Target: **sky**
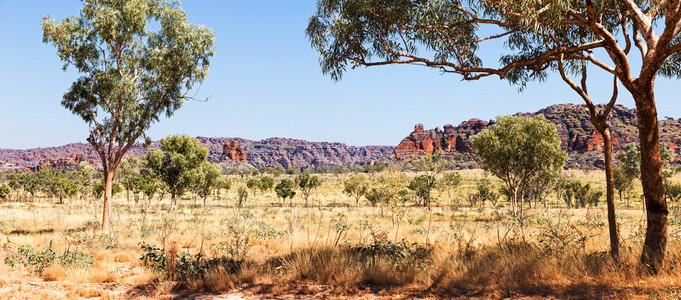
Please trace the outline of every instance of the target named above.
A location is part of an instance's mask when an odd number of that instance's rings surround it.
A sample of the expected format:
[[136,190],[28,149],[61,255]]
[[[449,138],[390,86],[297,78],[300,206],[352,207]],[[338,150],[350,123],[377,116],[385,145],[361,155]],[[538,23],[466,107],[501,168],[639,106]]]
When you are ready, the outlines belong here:
[[[530,83],[523,93],[506,82],[492,77],[472,82],[463,82],[460,77],[417,66],[388,66],[356,69],[346,72],[342,81],[336,82],[321,73],[317,53],[312,49],[304,31],[315,8],[315,1],[245,0],[184,0],[182,5],[191,23],[204,25],[214,30],[216,49],[207,78],[198,91],[197,98],[208,98],[207,102],[188,101],[173,117],[153,124],[148,134],[154,141],[175,133],[211,137],[237,137],[258,140],[275,137],[346,143],[350,145],[396,145],[420,122],[428,129],[449,124],[456,125],[471,118],[492,119],[499,115],[532,112],[553,104],[583,102],[555,73],[544,83]],[[41,18],[49,15],[58,21],[77,14],[81,6],[80,0],[0,0],[0,124],[0,148],[18,149],[58,146],[74,142],[84,142],[89,133],[86,123],[60,105],[62,95],[79,76],[72,67],[65,72],[54,48],[42,42]],[[659,78],[656,82],[656,97],[659,117],[681,117],[681,110],[678,95],[679,82]],[[596,72],[596,81],[589,89],[599,103],[608,101],[612,79]],[[621,90],[619,103],[633,108],[633,101],[627,91]],[[487,55],[498,55],[496,47],[489,47]]]

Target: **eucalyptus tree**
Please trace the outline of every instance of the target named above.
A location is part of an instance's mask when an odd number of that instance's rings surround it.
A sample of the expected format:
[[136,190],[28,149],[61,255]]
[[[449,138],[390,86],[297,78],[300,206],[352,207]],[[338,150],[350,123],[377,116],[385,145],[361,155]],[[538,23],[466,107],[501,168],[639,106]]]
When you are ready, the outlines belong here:
[[189,176],[191,179],[191,185],[192,192],[198,194],[203,200],[203,206],[205,207],[207,198],[213,191],[222,187],[225,186],[229,189],[229,186],[225,184],[225,181],[222,177],[222,167],[218,164],[212,163],[205,161],[199,165],[199,167],[190,172]]
[[358,172],[357,174],[351,174],[348,179],[343,182],[343,192],[349,196],[349,197],[353,197],[356,201],[356,205],[359,206],[359,199],[367,193],[369,189],[369,182],[367,176]]
[[158,177],[166,186],[171,194],[171,211],[176,201],[177,195],[183,194],[185,189],[191,187],[192,181],[192,174],[198,169],[207,161],[208,149],[200,144],[200,141],[187,135],[181,135],[177,134],[160,140],[160,150],[156,149],[152,149],[144,158],[144,165],[150,172]]
[[100,158],[104,174],[104,210],[102,220],[102,231],[110,232],[110,210],[114,175],[124,155],[141,137],[145,137],[145,131],[163,116],[169,117],[189,99],[188,92],[206,78],[210,59],[214,52],[214,33],[208,28],[189,23],[178,1],[169,2],[162,0],[85,0],[79,15],[67,18],[58,23],[51,17],[42,17],[43,41],[56,47],[59,57],[64,63],[64,69],[71,65],[82,75],[63,96],[62,105],[73,113],[81,117],[89,126],[90,133],[87,139]]
[[563,167],[567,154],[561,148],[561,141],[558,135],[554,124],[548,123],[543,116],[537,116],[530,118],[519,116],[501,116],[497,118],[497,123],[475,135],[471,139],[477,161],[481,164],[483,168],[499,178],[504,182],[511,198],[512,211],[515,216],[518,212],[518,200],[520,200],[520,216],[523,217],[523,206],[522,202],[524,188],[529,187],[531,182],[537,177],[544,177],[544,174],[550,174]]
[[[616,90],[604,110],[597,112],[587,92],[587,69],[596,68],[612,75],[615,87],[620,83],[633,97],[636,105],[640,139],[642,184],[647,205],[647,232],[640,261],[653,272],[658,272],[664,258],[667,240],[668,209],[665,201],[661,168],[657,111],[655,103],[654,83],[657,76],[676,78],[681,77],[681,1],[637,1],[633,0],[611,1],[574,1],[564,0],[530,1],[506,0],[493,1],[427,0],[408,1],[400,0],[318,0],[316,11],[310,19],[306,33],[319,55],[322,72],[339,81],[348,68],[397,64],[415,64],[437,69],[441,72],[460,75],[464,80],[474,80],[495,76],[525,88],[528,81],[547,79],[549,72],[559,72],[562,78],[588,105],[592,122],[597,130],[607,129],[607,117],[617,97]],[[609,220],[613,219],[612,176],[608,176]],[[499,57],[483,57],[480,50],[489,50],[499,53]],[[576,84],[570,76],[581,77],[581,84]]]
[[278,197],[282,198],[283,203],[285,204],[285,202],[286,198],[287,198],[291,199],[291,206],[293,206],[292,203],[292,198],[294,197],[296,193],[293,189],[294,187],[294,183],[290,180],[285,178],[280,181],[280,183],[275,186],[275,191]]
[[294,181],[296,186],[301,189],[302,195],[305,201],[305,205],[308,206],[308,199],[311,194],[313,190],[320,186],[321,186],[322,182],[317,175],[311,175],[307,172],[303,172],[296,176]]

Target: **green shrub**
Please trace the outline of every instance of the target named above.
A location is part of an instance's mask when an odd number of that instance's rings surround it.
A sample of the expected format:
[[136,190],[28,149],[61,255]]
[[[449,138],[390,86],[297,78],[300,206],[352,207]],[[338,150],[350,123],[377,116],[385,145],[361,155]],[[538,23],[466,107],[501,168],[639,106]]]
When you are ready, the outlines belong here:
[[17,263],[29,267],[33,268],[34,272],[40,274],[53,263],[58,263],[64,266],[70,266],[82,268],[87,268],[93,266],[93,258],[91,255],[75,250],[71,251],[67,250],[64,254],[61,255],[50,248],[45,248],[41,251],[36,250],[26,245],[20,245],[16,252],[5,258],[5,264],[14,267]]

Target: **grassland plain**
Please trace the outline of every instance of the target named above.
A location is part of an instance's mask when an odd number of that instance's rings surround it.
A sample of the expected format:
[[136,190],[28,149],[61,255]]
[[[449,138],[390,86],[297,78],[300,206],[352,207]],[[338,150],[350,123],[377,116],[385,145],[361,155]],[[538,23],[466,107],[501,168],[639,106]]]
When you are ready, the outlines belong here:
[[[483,298],[681,298],[681,220],[677,202],[671,204],[667,266],[661,274],[654,276],[644,274],[637,263],[646,226],[640,186],[635,186],[627,203],[617,201],[618,222],[623,246],[622,262],[615,264],[607,253],[608,235],[604,202],[597,207],[573,209],[550,193],[545,204],[534,202],[523,219],[512,218],[507,201],[471,206],[468,195],[473,193],[478,179],[487,178],[502,184],[481,170],[460,171],[464,183],[452,193],[434,190],[432,208],[419,207],[409,202],[371,206],[364,198],[358,205],[343,193],[343,182],[348,175],[322,175],[323,185],[311,194],[309,207],[299,196],[283,204],[273,192],[250,192],[244,205],[237,207],[237,187],[245,184],[246,178],[232,177],[232,189],[221,191],[209,198],[206,207],[187,193],[176,209],[169,213],[169,200],[134,198],[127,200],[123,192],[116,200],[112,214],[114,233],[111,237],[98,233],[101,205],[99,200],[73,199],[59,205],[48,199],[19,202],[6,201],[0,204],[1,259],[5,262],[0,268],[0,298],[41,299],[101,298],[106,299],[128,298],[219,297],[340,298],[441,298],[446,297]],[[604,175],[599,171],[568,171],[567,176],[604,190]],[[417,173],[405,173],[407,178]]]

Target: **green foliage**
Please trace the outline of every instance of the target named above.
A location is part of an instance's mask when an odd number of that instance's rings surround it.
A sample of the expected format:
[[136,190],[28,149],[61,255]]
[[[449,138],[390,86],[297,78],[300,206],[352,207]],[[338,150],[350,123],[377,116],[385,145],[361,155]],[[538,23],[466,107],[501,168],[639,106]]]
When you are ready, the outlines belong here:
[[295,195],[295,191],[293,191],[294,185],[292,181],[288,179],[282,179],[279,184],[276,185],[275,189],[276,195],[280,198],[285,202],[286,198],[292,199]]
[[315,175],[311,175],[307,172],[304,172],[296,176],[295,181],[296,186],[301,189],[302,193],[307,205],[308,199],[312,191],[321,185],[321,180]]
[[675,184],[668,182],[670,181],[665,181],[665,194],[667,198],[669,201],[678,202],[681,200],[681,185],[679,184]]
[[640,178],[640,168],[641,160],[640,154],[635,143],[631,143],[626,145],[622,151],[618,151],[615,155],[615,157],[621,164],[622,171],[629,177]]
[[59,203],[63,203],[63,199],[77,195],[78,189],[76,182],[69,178],[73,175],[70,173],[65,173],[52,169],[42,169],[33,175],[37,178],[35,182],[40,190],[48,195],[56,197],[59,199]]
[[204,280],[209,271],[215,269],[219,269],[225,271],[230,274],[236,274],[241,269],[242,261],[238,261],[231,258],[222,257],[206,258],[203,254],[198,253],[193,256],[186,252],[166,251],[158,247],[141,242],[140,247],[144,253],[140,259],[145,266],[165,275],[171,280],[186,281],[193,279],[199,279]]
[[251,178],[246,182],[246,186],[250,189],[252,190],[254,196],[257,189],[260,189],[261,183],[257,178]]
[[0,187],[0,199],[1,199],[5,200],[9,198],[10,194],[10,188],[5,184],[1,184]]
[[456,172],[452,172],[450,173],[446,173],[443,177],[438,183],[439,188],[440,188],[447,191],[449,197],[451,197],[450,192],[452,190],[457,188],[461,185],[462,179],[460,174]]
[[86,162],[81,162],[78,167],[74,175],[74,177],[78,187],[78,192],[82,197],[86,197],[95,193],[93,190],[94,186],[93,177],[95,173],[94,167],[90,164]]
[[[101,181],[94,184],[93,190],[95,197],[100,199],[103,197],[105,189],[105,181]],[[112,195],[114,195],[118,194],[123,191],[123,188],[117,183],[113,183],[112,186]]]
[[470,196],[469,200],[473,207],[476,203],[480,203],[484,207],[484,203],[488,201],[492,203],[492,205],[496,205],[497,202],[500,196],[497,192],[494,191],[494,187],[490,180],[486,179],[482,179],[476,183],[476,193]]
[[139,171],[140,165],[139,159],[137,157],[130,155],[123,160],[120,165],[117,173],[118,181],[125,190],[127,200],[130,201],[130,192],[134,190],[136,181],[136,179],[140,177]]
[[220,165],[204,161],[196,168],[188,172],[187,177],[190,182],[189,185],[192,192],[197,194],[202,198],[205,206],[207,197],[214,191],[227,185],[226,180],[222,176],[223,169]]
[[366,194],[369,188],[369,184],[368,179],[365,174],[351,174],[348,179],[343,182],[343,192],[350,197],[355,198],[357,206],[360,198]]
[[547,122],[543,116],[528,118],[520,116],[502,116],[497,118],[497,123],[471,138],[472,144],[475,150],[476,159],[484,169],[490,172],[502,180],[511,194],[514,214],[516,210],[515,204],[519,189],[527,186],[535,180],[553,176],[561,170],[567,155],[561,148],[561,141],[557,134],[555,125]]
[[259,187],[263,193],[267,191],[269,191],[273,189],[274,185],[274,180],[272,177],[266,176],[264,176],[260,178],[260,182]]
[[50,248],[45,248],[41,251],[36,250],[26,245],[20,245],[15,253],[10,256],[5,258],[5,264],[13,267],[18,263],[28,267],[32,267],[36,273],[40,274],[49,266],[53,263],[56,262],[64,266],[70,266],[82,268],[87,268],[93,266],[93,258],[91,255],[77,251],[67,251],[61,255]]
[[389,203],[392,198],[392,194],[385,189],[381,188],[372,188],[365,194],[365,198],[370,202],[372,206],[375,206],[380,203]]
[[163,183],[147,169],[142,169],[139,176],[134,178],[133,183],[133,190],[137,193],[142,193],[147,199],[151,199],[162,187]]
[[568,207],[572,207],[576,208],[590,206],[597,206],[601,196],[603,195],[603,191],[596,191],[592,190],[590,184],[583,184],[579,181],[563,182],[565,191],[563,200],[564,199]]
[[633,180],[637,177],[624,165],[619,165],[614,167],[613,168],[613,176],[614,188],[618,191],[620,199],[626,198],[626,194],[631,188],[633,184]]
[[365,196],[370,203],[374,206],[381,203],[388,204],[396,201],[400,201],[400,191],[403,190],[406,180],[404,173],[393,167],[389,167],[380,173],[372,188],[367,192]]
[[424,206],[428,206],[430,204],[431,196],[431,192],[433,188],[434,188],[436,184],[436,180],[434,176],[428,175],[420,175],[413,178],[410,182],[407,188],[415,192],[417,198],[421,199]]
[[175,135],[164,138],[160,142],[160,150],[152,149],[144,158],[144,166],[154,175],[159,177],[169,190],[174,201],[176,195],[181,195],[185,189],[191,187],[192,181],[192,173],[196,172],[207,161],[208,148],[201,145],[199,140],[186,135]]

